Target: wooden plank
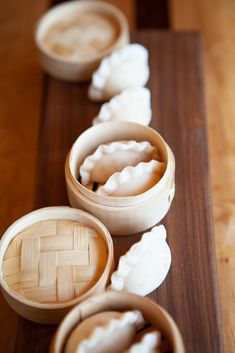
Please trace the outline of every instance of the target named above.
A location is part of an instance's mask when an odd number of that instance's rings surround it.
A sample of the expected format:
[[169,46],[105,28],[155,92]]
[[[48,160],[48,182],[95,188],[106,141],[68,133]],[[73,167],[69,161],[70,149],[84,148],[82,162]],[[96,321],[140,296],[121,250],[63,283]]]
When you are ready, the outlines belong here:
[[[36,21],[46,7],[47,0],[34,0],[33,7],[31,0],[23,0],[19,1],[9,0],[0,2],[0,20],[1,24],[0,39],[1,46],[0,53],[0,114],[1,118],[0,127],[0,168],[1,172],[0,195],[1,202],[0,207],[1,220],[0,225],[0,235],[15,220],[32,209],[35,183],[35,169],[37,145],[37,137],[41,103],[42,74],[36,55],[32,32]],[[0,319],[0,352],[10,353],[13,351],[18,322],[18,317],[6,304],[0,293],[0,306],[1,310]]]
[[[0,207],[1,217],[0,232],[2,233],[8,225],[25,213],[31,210],[33,202],[36,154],[37,150],[37,137],[40,114],[42,87],[42,72],[36,55],[36,51],[33,39],[33,32],[35,23],[45,8],[46,1],[35,0],[33,8],[28,0],[23,0],[17,3],[13,0],[1,1],[0,8],[1,31],[0,36],[1,45],[0,68],[1,79],[0,86],[0,104],[1,126],[0,134],[1,139],[0,162],[0,169],[5,171],[1,175],[1,183],[0,187],[1,199],[1,203]],[[30,7],[30,17],[29,14],[29,5]]]
[[[168,239],[172,250],[173,262],[169,276],[159,290],[149,296],[165,307],[175,319],[183,335],[187,352],[219,353],[223,352],[215,270],[213,228],[211,222],[208,173],[207,138],[206,124],[204,113],[200,37],[196,34],[175,34],[167,32],[141,31],[133,35],[133,40],[144,44],[149,50],[150,56],[151,78],[149,84],[152,94],[153,119],[152,124],[166,139],[175,153],[177,166],[176,171],[176,196],[172,207],[164,222],[168,231]],[[64,159],[76,137],[91,124],[92,119],[99,109],[99,105],[90,102],[87,97],[87,84],[70,84],[47,78],[44,105],[44,111],[41,132],[41,147],[38,164],[38,190],[35,202],[35,207],[57,204],[67,204],[64,178]],[[21,325],[18,332],[18,347],[15,352],[44,352],[48,347],[53,329],[34,324],[30,324],[21,318]],[[132,243],[138,240],[140,235],[114,239],[115,253],[116,259],[126,251]],[[31,344],[38,331],[44,334],[44,340],[38,342],[37,346]]]
[[196,29],[203,33],[204,43],[205,72],[207,117],[209,137],[209,143],[213,196],[214,216],[216,240],[220,295],[225,346],[225,353],[234,353],[235,341],[235,265],[234,259],[235,253],[234,231],[235,227],[235,185],[233,176],[235,171],[235,140],[234,136],[235,126],[235,102],[233,93],[235,89],[235,75],[233,74],[235,58],[234,42],[235,30],[235,2],[227,0],[220,0],[215,2],[211,0],[192,0],[186,1],[171,0],[171,20],[172,28],[178,30]]

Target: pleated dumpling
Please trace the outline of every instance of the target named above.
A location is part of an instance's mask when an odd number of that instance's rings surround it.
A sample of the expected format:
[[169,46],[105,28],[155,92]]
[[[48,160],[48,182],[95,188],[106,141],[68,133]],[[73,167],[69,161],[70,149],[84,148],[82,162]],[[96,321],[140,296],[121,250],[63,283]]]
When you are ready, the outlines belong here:
[[103,312],[90,317],[80,323],[72,332],[67,341],[65,353],[107,353],[111,352],[116,353],[121,353],[128,349],[136,336],[136,331],[144,326],[144,320],[142,314],[137,310],[129,311],[123,313],[117,312]]
[[132,345],[125,353],[156,353],[158,352],[157,349],[159,346],[161,340],[161,336],[159,332],[152,332],[144,335],[141,341]]
[[98,101],[108,100],[112,97],[122,92],[123,90],[136,87],[143,86],[147,83],[149,76],[148,56],[148,52],[146,48],[139,44],[131,44],[115,51],[109,56],[102,60],[97,70],[92,74],[92,81],[88,91],[88,95],[91,100]]
[[158,150],[147,141],[138,142],[133,140],[128,141],[117,141],[106,144],[101,145],[97,148],[93,154],[86,157],[80,168],[81,184],[86,185],[92,182],[95,182],[103,184],[113,174],[122,170],[127,166],[133,166],[137,165],[141,161],[148,161],[152,159],[160,159]]
[[166,241],[166,228],[161,224],[160,226],[155,226],[150,232],[144,233],[140,241],[134,244],[127,253],[120,258],[117,270],[112,275],[110,289],[120,291],[127,291],[144,296],[156,289],[164,280],[169,270],[171,263],[171,254],[170,249]]
[[150,124],[152,114],[151,105],[151,97],[150,92],[147,88],[141,87],[130,89],[125,90],[120,94],[112,98],[109,102],[102,105],[97,117],[93,119],[93,125],[100,123],[108,122],[113,121],[130,121],[139,123],[146,126]]
[[162,177],[164,173],[166,166],[164,162],[160,162],[156,160],[152,160],[148,162],[141,162],[134,166],[129,166],[125,168],[120,172],[117,172],[110,176],[106,183],[98,188],[97,193],[101,195],[122,197],[138,195],[148,190],[156,184]]

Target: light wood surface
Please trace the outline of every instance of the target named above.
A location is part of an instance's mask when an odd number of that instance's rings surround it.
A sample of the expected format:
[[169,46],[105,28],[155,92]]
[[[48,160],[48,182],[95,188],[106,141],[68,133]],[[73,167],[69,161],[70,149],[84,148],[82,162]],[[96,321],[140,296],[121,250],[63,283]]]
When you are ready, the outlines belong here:
[[[35,186],[35,181],[37,146],[37,140],[39,123],[42,87],[42,76],[35,52],[32,32],[36,21],[41,14],[46,10],[47,0],[35,0],[32,7],[30,0],[10,1],[0,1],[0,19],[1,23],[0,36],[1,49],[0,62],[0,117],[0,168],[1,172],[0,193],[0,212],[1,216],[0,227],[1,235],[11,223],[26,212],[32,210]],[[13,352],[15,339],[18,322],[18,317],[5,302],[1,294],[0,297],[1,316],[0,321],[1,329],[0,352]]]
[[[198,29],[204,33],[206,67],[205,65],[207,108],[212,176],[218,262],[221,304],[226,353],[232,353],[235,345],[235,330],[234,267],[235,248],[234,235],[234,186],[232,174],[234,167],[234,120],[235,109],[233,95],[233,91],[235,83],[232,73],[235,60],[234,37],[234,27],[235,19],[234,2],[230,0],[220,0],[215,3],[210,0],[191,1],[177,0],[171,0],[171,22],[172,28],[181,29]],[[42,92],[42,77],[40,68],[36,57],[32,32],[36,21],[45,10],[49,2],[45,0],[34,0],[33,4],[28,0],[10,0],[0,2],[1,31],[0,29],[1,51],[10,55],[1,55],[0,60],[1,81],[0,86],[0,113],[1,117],[0,130],[1,143],[0,158],[1,181],[0,186],[1,203],[0,207],[1,217],[0,228],[1,234],[13,221],[33,208],[37,149],[37,140],[39,128],[40,107]],[[0,295],[1,317],[1,333],[0,351],[13,352],[18,319]],[[135,0],[108,0],[122,9],[127,16],[132,28],[135,27]]]
[[224,334],[225,352],[230,353],[234,352],[235,342],[235,237],[235,184],[234,180],[235,164],[235,101],[234,97],[235,83],[234,67],[235,61],[235,2],[230,0],[220,0],[216,1],[210,0],[171,0],[171,23],[172,29],[181,30],[198,30],[203,33],[204,47],[205,71],[206,102],[209,139],[210,162],[213,194],[214,221],[215,227],[219,284]]

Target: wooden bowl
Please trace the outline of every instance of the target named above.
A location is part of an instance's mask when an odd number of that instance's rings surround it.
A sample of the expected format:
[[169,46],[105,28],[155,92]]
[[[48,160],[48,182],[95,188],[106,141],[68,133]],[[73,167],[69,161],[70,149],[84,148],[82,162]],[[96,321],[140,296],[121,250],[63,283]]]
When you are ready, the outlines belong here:
[[[96,216],[108,229],[112,235],[126,235],[138,233],[151,227],[162,220],[168,211],[174,196],[175,186],[175,162],[173,153],[165,141],[154,129],[138,124],[130,122],[111,122],[96,125],[90,128],[80,135],[74,144],[67,158],[65,166],[65,174],[69,201],[72,207],[81,208]],[[127,197],[116,197],[99,195],[83,186],[77,179],[79,174],[79,168],[85,158],[92,153],[101,144],[118,140],[125,140],[148,141],[159,149],[163,160],[167,166],[163,176],[159,182],[150,189],[139,195]]]
[[[72,1],[60,4],[50,9],[39,21],[35,30],[35,40],[38,50],[40,62],[45,71],[52,76],[63,80],[72,81],[80,81],[89,80],[102,59],[113,51],[129,43],[129,33],[127,20],[122,12],[114,6],[105,2],[92,0],[86,1]],[[71,35],[77,35],[76,44],[72,43],[65,45],[54,39],[56,30],[60,39],[64,31],[81,22],[82,22],[79,32],[75,28],[65,40],[71,40]],[[77,38],[83,38],[87,37],[87,46],[84,46],[84,42],[78,42]],[[102,31],[111,35],[105,39],[99,39],[103,36]],[[92,27],[93,31],[93,40],[94,44],[92,48],[90,33]],[[106,40],[101,44],[97,45],[97,40]],[[107,26],[103,29],[101,22]],[[80,50],[75,54],[75,48]],[[99,38],[96,36],[99,31]]]
[[58,323],[71,307],[92,295],[105,289],[114,267],[113,254],[113,244],[109,232],[99,220],[83,211],[66,207],[46,207],[30,213],[18,220],[9,227],[3,236],[0,243],[0,282],[3,295],[10,306],[20,315],[30,320],[41,323]]
[[152,325],[155,329],[160,331],[169,341],[173,349],[173,353],[184,353],[185,351],[181,335],[175,323],[169,314],[161,307],[149,299],[132,294],[123,292],[122,293],[116,292],[108,292],[93,296],[84,302],[76,306],[64,319],[58,328],[51,345],[50,349],[50,353],[62,353],[69,335],[78,324],[87,318],[98,313],[109,311],[119,311],[121,312],[131,310],[140,310],[143,315],[146,322]]

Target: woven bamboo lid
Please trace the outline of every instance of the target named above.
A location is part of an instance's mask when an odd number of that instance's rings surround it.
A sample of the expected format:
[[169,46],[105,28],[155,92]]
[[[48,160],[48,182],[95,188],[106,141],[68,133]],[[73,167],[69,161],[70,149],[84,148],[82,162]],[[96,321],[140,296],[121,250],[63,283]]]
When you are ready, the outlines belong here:
[[58,323],[70,307],[98,292],[104,290],[113,270],[113,242],[105,226],[94,217],[83,211],[66,207],[49,207],[32,212],[16,221],[4,234],[0,243],[0,281],[5,298],[15,311],[30,320],[45,323]]
[[18,234],[10,243],[4,257],[3,266],[3,272],[4,280],[12,290],[24,297],[33,301],[43,303],[59,303],[69,301],[81,295],[92,287],[99,278],[105,267],[107,260],[107,248],[104,240],[100,234],[95,230],[79,223],[68,220],[52,220],[39,222],[27,228]]

